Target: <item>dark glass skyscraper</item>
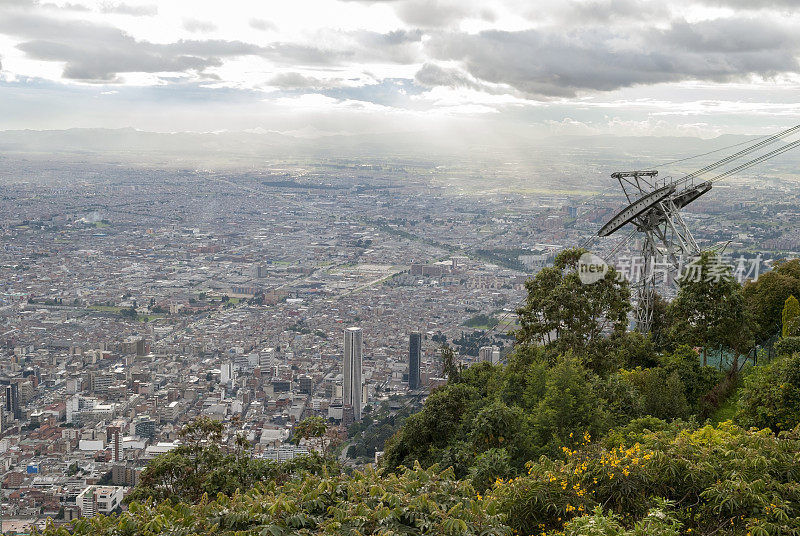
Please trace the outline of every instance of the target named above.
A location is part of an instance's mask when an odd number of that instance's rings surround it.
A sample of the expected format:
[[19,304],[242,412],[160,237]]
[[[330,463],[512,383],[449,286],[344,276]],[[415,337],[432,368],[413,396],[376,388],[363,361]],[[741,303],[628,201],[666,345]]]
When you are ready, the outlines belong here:
[[13,418],[17,420],[21,420],[21,409],[19,403],[19,391],[18,384],[12,383],[6,387],[6,410],[13,414]]
[[421,358],[422,338],[421,333],[417,332],[410,333],[409,344],[409,368],[408,379],[409,389],[418,389],[420,381],[420,366]]

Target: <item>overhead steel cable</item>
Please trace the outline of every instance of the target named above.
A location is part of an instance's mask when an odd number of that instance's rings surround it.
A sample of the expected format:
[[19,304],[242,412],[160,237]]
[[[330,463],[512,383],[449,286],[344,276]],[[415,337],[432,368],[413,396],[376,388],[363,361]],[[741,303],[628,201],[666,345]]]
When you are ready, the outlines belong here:
[[658,164],[653,164],[646,167],[649,169],[654,169],[671,165],[706,156],[744,145],[752,144],[768,137],[769,136],[762,136],[754,138],[748,140],[716,149],[707,152],[686,157]]
[[772,151],[724,172],[708,180],[708,182],[715,182],[748,168],[770,159],[794,148],[800,146],[800,139],[799,139]]
[[718,161],[708,165],[675,181],[675,184],[682,184],[725,165],[740,158],[781,140],[785,137],[800,131],[800,124],[776,134]]

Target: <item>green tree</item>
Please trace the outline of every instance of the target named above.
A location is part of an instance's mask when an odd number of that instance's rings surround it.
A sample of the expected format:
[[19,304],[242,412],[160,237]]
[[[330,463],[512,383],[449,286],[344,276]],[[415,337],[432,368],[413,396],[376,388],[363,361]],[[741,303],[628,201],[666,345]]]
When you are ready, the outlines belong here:
[[79,472],[80,471],[80,467],[78,465],[77,461],[74,461],[68,468],[67,472],[67,476],[73,476]]
[[309,417],[299,422],[294,428],[292,440],[295,444],[299,444],[303,439],[307,441],[315,448],[319,450],[323,454],[327,453],[326,442],[327,425],[322,417]]
[[502,402],[495,402],[480,410],[472,421],[470,433],[476,448],[479,451],[506,446],[512,437],[519,433],[522,421],[522,414],[518,408],[510,408]]
[[578,274],[578,262],[581,255],[587,251],[581,249],[570,249],[561,252],[556,258],[554,267],[545,268],[525,283],[528,294],[525,305],[517,310],[520,326],[516,333],[517,341],[522,344],[549,344],[559,353],[570,351],[583,358],[592,345],[603,338],[603,334],[609,331],[618,334],[624,333],[627,326],[627,316],[631,308],[629,287],[625,279],[617,277],[617,273],[612,267],[601,280],[592,284],[583,284]]
[[409,417],[399,431],[385,443],[384,465],[392,469],[401,466],[411,467],[416,460],[426,467],[438,461],[442,451],[459,439],[465,439],[465,423],[469,421],[481,399],[478,389],[465,383],[450,383],[433,391],[424,404],[422,411]]
[[603,401],[593,387],[597,382],[597,377],[590,371],[586,370],[576,358],[568,355],[561,357],[547,376],[544,395],[534,413],[535,432],[538,437],[534,442],[546,447],[546,452],[556,454],[561,446],[576,444],[586,431],[595,437],[607,431],[609,424],[609,416],[604,407]]
[[681,343],[702,347],[703,364],[707,364],[707,353],[710,348],[722,347],[734,351],[734,368],[738,368],[738,356],[747,352],[753,342],[740,285],[730,276],[730,267],[724,264],[716,254],[707,252],[701,255],[693,267],[689,268],[679,282],[679,289],[676,297],[669,307],[672,340]]
[[685,398],[691,413],[701,413],[704,409],[704,399],[716,385],[723,380],[724,374],[716,368],[701,365],[696,352],[690,347],[686,345],[681,345],[672,352],[660,356],[660,365],[667,374],[676,373],[684,387]]
[[234,434],[233,446],[224,445],[225,426],[220,422],[202,416],[185,426],[179,433],[181,444],[172,450],[153,459],[141,474],[139,481],[130,494],[126,497],[126,501],[153,502],[199,502],[204,494],[214,497],[217,493],[232,494],[238,489],[248,489],[258,482],[284,479],[296,468],[317,471],[329,464],[320,456],[297,459],[290,464],[280,464],[266,460],[256,459],[251,456],[243,437]]
[[505,448],[492,448],[478,455],[470,469],[469,474],[472,485],[478,492],[483,492],[489,488],[498,478],[503,479],[510,478],[515,475],[515,471],[512,466],[511,457]]
[[643,413],[660,419],[669,420],[689,417],[689,405],[685,396],[686,387],[676,371],[671,372],[659,367],[645,369],[639,368],[623,373],[624,380],[635,388],[640,395]]
[[777,262],[772,270],[759,276],[756,281],[748,281],[744,286],[742,291],[745,301],[746,308],[754,323],[754,332],[758,340],[764,340],[774,335],[781,330],[781,313],[787,298],[791,295],[800,296],[800,259],[794,259],[789,261]]
[[669,347],[671,342],[669,337],[670,329],[670,320],[668,312],[669,306],[669,302],[663,298],[660,294],[656,293],[653,302],[653,317],[650,333],[654,347],[660,351]]
[[782,337],[786,337],[795,335],[794,331],[796,328],[798,318],[800,318],[800,302],[791,294],[786,300],[783,308],[781,317],[782,323]]
[[442,374],[450,381],[457,381],[459,376],[460,371],[456,355],[453,349],[445,343],[440,347],[440,351],[442,363]]

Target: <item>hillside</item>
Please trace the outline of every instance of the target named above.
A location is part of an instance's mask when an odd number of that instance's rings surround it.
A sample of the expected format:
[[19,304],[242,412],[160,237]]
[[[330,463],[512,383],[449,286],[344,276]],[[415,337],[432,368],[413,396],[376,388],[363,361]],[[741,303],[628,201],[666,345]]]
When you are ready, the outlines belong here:
[[[387,444],[380,467],[347,473],[329,454],[325,423],[320,419],[303,421],[295,430],[295,440],[322,444],[323,452],[282,465],[251,459],[243,437],[227,437],[224,423],[200,420],[182,431],[183,446],[153,461],[130,497],[129,512],[74,522],[71,527],[47,528],[46,535],[186,534],[343,535],[348,534],[401,535],[424,534],[479,535],[543,534],[592,535],[771,535],[800,533],[800,321],[791,298],[800,283],[800,259],[787,262],[743,288],[729,279],[682,282],[676,300],[660,309],[654,333],[644,336],[626,331],[624,321],[630,308],[625,281],[617,281],[612,271],[598,284],[582,287],[574,270],[579,251],[569,250],[527,283],[528,303],[520,309],[516,346],[505,364],[462,367],[447,347],[441,352],[448,383],[432,392],[419,412],[407,418]],[[733,357],[721,369],[704,365],[708,348],[724,347]],[[769,354],[756,344],[762,333],[771,333],[778,326],[784,335]],[[734,418],[712,425],[721,405]],[[541,346],[541,337],[555,329],[563,335]]]

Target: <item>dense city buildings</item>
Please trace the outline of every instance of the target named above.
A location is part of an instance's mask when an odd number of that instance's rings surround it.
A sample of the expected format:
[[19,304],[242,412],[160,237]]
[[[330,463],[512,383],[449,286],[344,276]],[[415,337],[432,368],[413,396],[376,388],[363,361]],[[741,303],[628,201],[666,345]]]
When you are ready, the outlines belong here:
[[[281,161],[235,170],[196,169],[6,156],[4,160],[0,260],[0,409],[0,515],[5,520],[27,520],[29,526],[50,517],[64,520],[101,511],[119,494],[131,490],[149,460],[180,445],[180,428],[200,415],[222,421],[248,440],[254,456],[275,460],[289,460],[310,448],[290,442],[295,424],[308,416],[320,416],[344,438],[348,426],[379,410],[386,414],[401,412],[444,381],[438,348],[448,343],[464,366],[481,361],[502,362],[514,339],[515,309],[524,302],[526,278],[552,263],[557,251],[585,241],[621,206],[618,194],[568,194],[564,175],[535,190],[526,182],[530,170],[512,164],[476,169],[455,162],[433,163],[405,158],[378,160]],[[763,254],[765,270],[776,259],[797,252],[798,193],[788,180],[760,174],[716,190],[689,206],[683,215],[701,245],[726,240],[730,256]],[[563,166],[564,174],[579,174],[596,155],[588,153]],[[347,459],[345,443],[342,460],[356,465],[374,461],[373,454]],[[536,175],[547,176],[546,154]],[[616,241],[596,247],[613,249]]]

